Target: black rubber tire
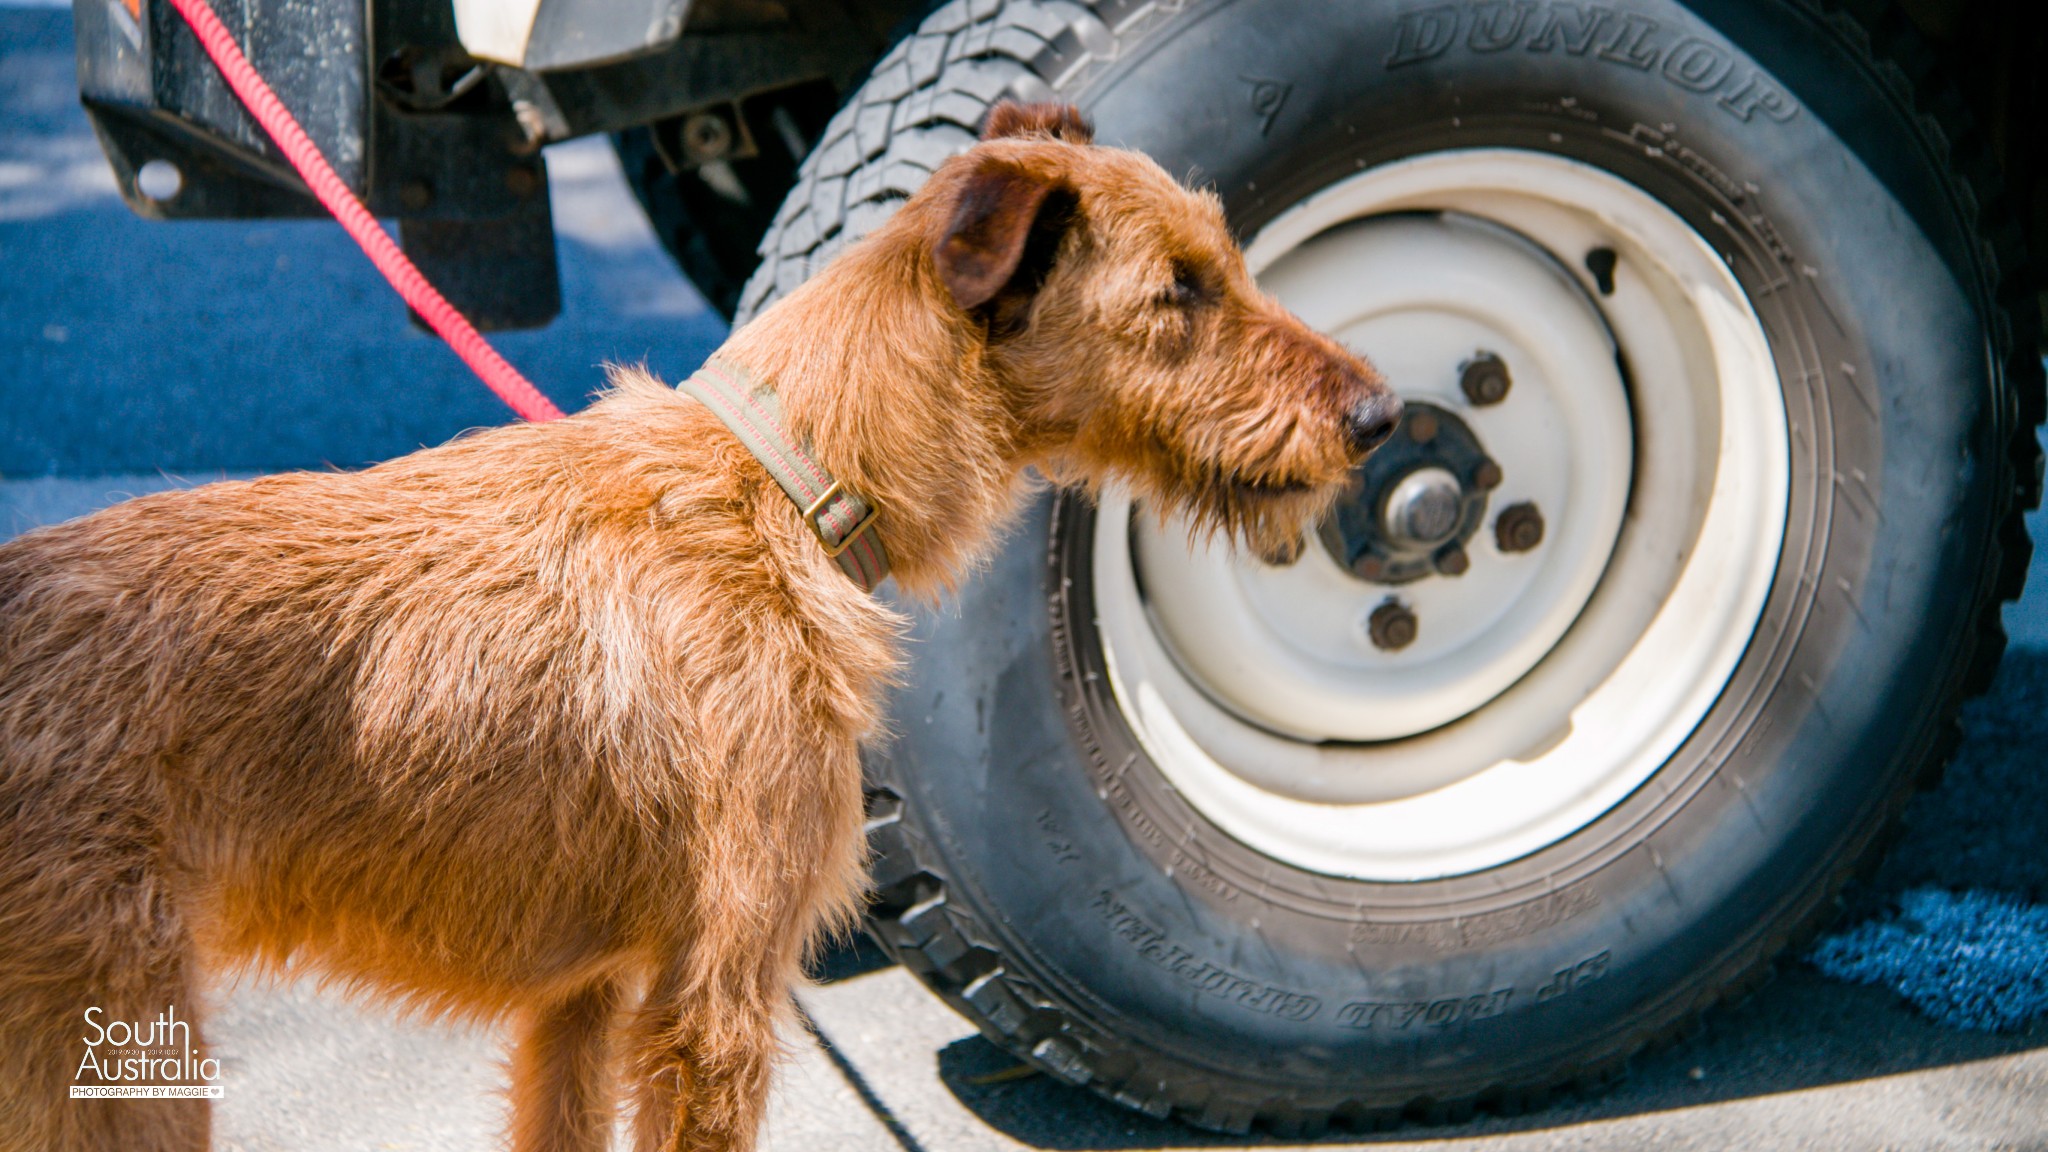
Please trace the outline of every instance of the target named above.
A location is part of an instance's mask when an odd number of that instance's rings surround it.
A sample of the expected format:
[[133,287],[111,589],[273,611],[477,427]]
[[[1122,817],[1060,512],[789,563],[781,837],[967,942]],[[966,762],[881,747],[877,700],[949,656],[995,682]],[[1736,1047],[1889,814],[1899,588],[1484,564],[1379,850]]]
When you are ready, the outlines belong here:
[[[1870,863],[1914,785],[1931,782],[1956,745],[1960,702],[1987,686],[2004,646],[1998,605],[2019,593],[2030,552],[2021,514],[2038,500],[2043,393],[2030,279],[1981,143],[1902,19],[1878,4],[1840,8],[1793,0],[1622,0],[1603,9],[1562,4],[1327,5],[1250,0],[1188,3],[957,0],[892,52],[829,127],[766,238],[740,312],[754,312],[893,210],[945,157],[970,145],[985,109],[1000,97],[1071,100],[1096,117],[1100,140],[1145,149],[1169,169],[1213,182],[1244,235],[1314,189],[1367,165],[1449,146],[1508,145],[1563,152],[1622,174],[1675,209],[1726,256],[1767,329],[1795,432],[1788,542],[1755,641],[1699,730],[1639,792],[1567,840],[1486,873],[1407,885],[1366,884],[1296,871],[1234,844],[1164,786],[1106,691],[1086,574],[1092,509],[1067,495],[1039,498],[1004,553],[946,611],[917,613],[910,679],[894,704],[895,740],[871,759],[872,930],[885,947],[999,1044],[1057,1076],[1143,1111],[1234,1132],[1260,1122],[1282,1132],[1527,1106],[1559,1086],[1596,1084],[1765,974],[1773,958],[1826,921],[1846,881]],[[1588,37],[1528,51],[1539,22],[1567,12],[1596,20]],[[1501,52],[1472,32],[1475,15],[1514,21],[1527,23]],[[1419,26],[1432,12],[1457,22],[1440,48]],[[1679,43],[1711,64],[1704,72],[1670,64]]]

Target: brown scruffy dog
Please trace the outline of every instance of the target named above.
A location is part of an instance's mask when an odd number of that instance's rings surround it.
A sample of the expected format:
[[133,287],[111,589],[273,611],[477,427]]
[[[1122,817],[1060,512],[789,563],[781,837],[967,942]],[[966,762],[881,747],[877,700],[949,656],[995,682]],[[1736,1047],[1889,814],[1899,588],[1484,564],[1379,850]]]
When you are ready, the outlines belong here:
[[[822,931],[848,923],[862,892],[860,741],[878,735],[903,619],[844,576],[761,464],[705,407],[639,372],[625,371],[592,407],[561,422],[487,430],[356,473],[294,473],[142,497],[0,547],[0,1149],[198,1152],[209,1144],[206,1101],[66,1099],[93,1020],[197,1019],[204,972],[293,963],[446,1017],[516,1020],[512,1089],[516,1149],[602,1149],[622,1085],[642,1149],[745,1150],[754,1144],[793,982]],[[1301,532],[1398,416],[1398,405],[1369,366],[1291,317],[1253,285],[1214,198],[1186,190],[1141,155],[1096,146],[1071,108],[1001,106],[982,143],[947,164],[884,226],[730,340],[718,356],[772,386],[819,463],[884,510],[878,527],[905,595],[932,598],[967,573],[1028,488],[1027,468],[1086,485],[1114,481],[1279,560],[1301,548]]]

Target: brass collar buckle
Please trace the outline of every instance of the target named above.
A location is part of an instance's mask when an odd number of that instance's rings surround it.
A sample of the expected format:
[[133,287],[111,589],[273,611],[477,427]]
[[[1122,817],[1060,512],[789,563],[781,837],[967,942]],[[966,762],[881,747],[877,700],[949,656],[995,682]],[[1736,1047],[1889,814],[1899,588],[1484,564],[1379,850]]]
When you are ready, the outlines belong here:
[[878,520],[881,510],[879,503],[871,498],[865,498],[868,511],[836,545],[828,538],[819,518],[834,500],[846,494],[841,481],[834,479],[823,494],[802,511],[802,518],[811,529],[828,556],[835,559],[848,549],[864,533],[873,527]]

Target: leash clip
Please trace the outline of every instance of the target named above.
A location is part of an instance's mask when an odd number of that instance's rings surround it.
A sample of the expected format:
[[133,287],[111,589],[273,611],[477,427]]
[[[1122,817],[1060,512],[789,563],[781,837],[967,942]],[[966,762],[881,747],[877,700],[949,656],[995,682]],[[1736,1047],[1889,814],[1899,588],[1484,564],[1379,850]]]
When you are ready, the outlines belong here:
[[835,478],[822,495],[802,512],[802,516],[830,558],[838,558],[864,533],[873,527],[878,520],[881,510],[879,503],[869,498],[862,498],[868,508],[867,514],[856,523],[837,544],[828,539],[819,518],[833,500],[846,495],[842,482]]

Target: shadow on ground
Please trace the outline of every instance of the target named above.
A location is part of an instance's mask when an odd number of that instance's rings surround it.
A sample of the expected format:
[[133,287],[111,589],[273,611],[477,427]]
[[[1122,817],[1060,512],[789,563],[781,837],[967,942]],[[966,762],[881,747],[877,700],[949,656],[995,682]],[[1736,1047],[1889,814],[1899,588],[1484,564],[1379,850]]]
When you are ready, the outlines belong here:
[[[2012,1033],[1962,1031],[1935,1025],[1888,990],[1831,982],[1794,957],[1783,962],[1778,976],[1741,1005],[1713,1014],[1696,1037],[1637,1062],[1626,1079],[1602,1094],[1566,1096],[1550,1107],[1520,1116],[1483,1116],[1458,1124],[1408,1124],[1387,1134],[1332,1131],[1330,1142],[1445,1141],[1551,1129],[1957,1065],[2048,1047],[2048,1017]],[[1871,878],[1847,894],[1845,923],[1886,914],[1901,893],[1922,886],[2003,892],[2040,902],[2048,894],[2048,702],[2048,650],[2024,649],[2010,653],[1991,692],[1965,709],[1967,739],[1939,787],[1914,799],[1900,840]],[[1229,1137],[1152,1119],[1020,1067],[1016,1059],[979,1036],[969,1036],[938,1051],[936,1072],[949,1091],[982,1121],[1021,1143],[1053,1150],[1255,1145],[1278,1142],[1268,1136]],[[825,980],[846,978],[888,962],[866,941],[828,957],[818,974]]]
[[868,935],[857,932],[824,951],[809,968],[808,973],[811,979],[819,983],[830,984],[891,966],[894,962]]
[[[1621,1083],[1602,1094],[1566,1096],[1551,1106],[1520,1116],[1483,1116],[1459,1124],[1411,1124],[1380,1134],[1334,1129],[1323,1139],[1332,1143],[1451,1140],[1559,1128],[1648,1113],[1700,1106],[1976,1061],[2048,1046],[2048,1028],[2039,1021],[2023,1032],[2004,1034],[1956,1031],[1933,1025],[1885,991],[1830,982],[1802,966],[1792,966],[1742,1006],[1716,1014],[1699,1037],[1639,1062]],[[1201,1132],[1176,1122],[1156,1120],[1041,1075],[1006,1081],[1001,1077],[1018,1062],[977,1035],[960,1040],[937,1053],[938,1074],[948,1089],[986,1124],[1029,1146],[1062,1150],[1254,1145],[1301,1142],[1258,1134],[1238,1137]]]

